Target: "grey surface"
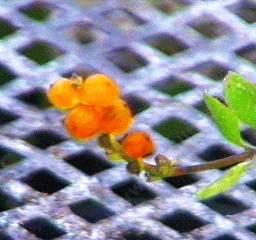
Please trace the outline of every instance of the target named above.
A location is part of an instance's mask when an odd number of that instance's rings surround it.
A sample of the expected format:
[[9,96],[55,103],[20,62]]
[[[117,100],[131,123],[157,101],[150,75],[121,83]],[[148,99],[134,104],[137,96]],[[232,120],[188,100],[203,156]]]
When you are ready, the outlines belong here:
[[[218,132],[210,117],[194,107],[202,101],[204,91],[208,91],[218,96],[222,95],[222,81],[215,81],[204,74],[207,68],[218,64],[217,74],[222,68],[239,72],[251,79],[256,79],[256,72],[254,63],[246,58],[240,49],[256,42],[254,15],[256,15],[256,2],[231,0],[217,1],[187,1],[183,8],[171,14],[166,14],[146,1],[111,0],[101,1],[41,1],[43,7],[48,6],[51,10],[51,17],[43,23],[32,20],[22,13],[21,9],[30,6],[36,1],[2,0],[0,4],[0,18],[16,26],[18,31],[0,40],[0,63],[9,69],[17,77],[0,86],[0,96],[1,122],[4,118],[2,110],[17,115],[17,119],[0,125],[0,146],[24,156],[17,165],[11,165],[8,156],[0,173],[0,239],[9,239],[5,234],[16,240],[49,239],[56,230],[41,227],[38,238],[31,232],[22,227],[26,222],[39,217],[44,217],[66,233],[55,239],[71,239],[75,240],[90,239],[125,239],[124,235],[131,231],[138,235],[128,239],[208,239],[251,239],[255,239],[256,235],[246,227],[256,224],[256,193],[248,183],[255,179],[255,171],[245,178],[241,185],[225,196],[237,200],[239,204],[221,199],[215,205],[215,210],[196,200],[195,193],[201,188],[221,176],[223,171],[217,170],[197,175],[195,181],[189,179],[183,183],[170,184],[165,181],[148,184],[143,177],[135,177],[127,173],[124,165],[112,165],[105,159],[103,152],[92,143],[80,144],[69,138],[62,124],[63,115],[49,107],[41,108],[30,96],[44,96],[44,92],[55,79],[75,73],[85,75],[96,72],[102,72],[111,76],[122,86],[124,95],[133,102],[146,101],[150,107],[137,115],[136,128],[151,131],[159,146],[158,152],[180,160],[182,164],[193,164],[203,162],[204,150],[217,144],[218,148],[212,150],[211,154],[224,155],[218,151],[237,153],[242,150],[227,143]],[[177,144],[169,140],[154,130],[155,126],[172,117],[183,119],[198,129],[198,133]],[[115,215],[94,223],[90,223],[71,211],[70,205],[86,199],[93,199],[108,208]],[[22,49],[39,40],[52,44],[63,54],[46,64],[39,65],[22,55]],[[180,221],[177,231],[161,223],[160,219],[177,210],[184,210],[200,218],[204,225],[184,233],[180,230],[196,223],[187,218]],[[72,156],[85,150],[92,152],[103,158],[103,166],[95,162],[96,169],[89,167],[85,170],[89,175],[72,166],[66,159],[72,160]],[[150,45],[151,41],[158,43],[163,33],[174,37],[187,49],[176,54],[166,55]],[[194,86],[192,90],[171,97],[158,90],[156,86],[163,86],[168,78],[184,80]],[[128,73],[119,68],[116,64],[122,62],[120,49],[125,49],[138,55],[142,60],[143,65]],[[217,25],[216,38],[210,39],[196,31],[193,27],[209,19]],[[50,137],[41,137],[48,148],[39,148],[25,140],[39,130],[50,131]],[[96,39],[87,44],[80,44],[76,37],[76,31],[91,28],[95,29]],[[132,179],[143,185],[124,191],[124,198],[116,194],[111,188]],[[36,182],[41,184],[44,192],[38,191],[25,182],[28,177],[42,169],[46,170],[46,176],[40,174]],[[50,172],[65,180],[65,184],[56,184],[47,182]],[[56,144],[49,142],[55,132],[62,141]],[[130,70],[134,68],[134,61],[123,57]],[[100,216],[107,212],[95,206]],[[10,205],[7,196],[14,198],[14,204]],[[120,14],[113,9],[119,9],[124,16],[119,18]],[[146,185],[150,193],[142,192]],[[41,226],[36,220],[31,226]],[[85,161],[90,161],[91,156],[87,154]],[[241,15],[249,7],[249,13]],[[251,57],[256,50],[250,49]],[[146,232],[153,236],[142,236]],[[187,133],[180,133],[185,139]]]

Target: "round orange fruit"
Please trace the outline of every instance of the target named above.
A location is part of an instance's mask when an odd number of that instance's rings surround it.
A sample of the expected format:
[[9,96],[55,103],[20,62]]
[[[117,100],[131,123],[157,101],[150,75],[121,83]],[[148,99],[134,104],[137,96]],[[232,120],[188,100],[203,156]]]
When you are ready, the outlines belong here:
[[64,78],[57,81],[52,85],[47,94],[49,101],[57,108],[61,110],[67,110],[71,109],[75,107],[80,103],[79,84],[75,80],[71,80]]
[[77,139],[82,140],[89,140],[97,136],[100,132],[101,119],[96,109],[92,106],[80,105],[71,111],[67,116],[65,120],[65,124],[67,129],[71,136],[72,136]]
[[112,134],[117,136],[126,133],[132,126],[134,122],[134,119],[130,110],[127,104],[123,100],[119,99],[118,99],[110,105],[106,107],[101,108],[101,114],[102,120],[101,129],[102,133],[108,134]]
[[108,76],[100,74],[94,74],[96,75],[89,76],[83,83],[81,87],[81,101],[83,104],[90,105],[106,106],[111,104],[120,97],[120,90],[118,86],[115,81],[108,77]]

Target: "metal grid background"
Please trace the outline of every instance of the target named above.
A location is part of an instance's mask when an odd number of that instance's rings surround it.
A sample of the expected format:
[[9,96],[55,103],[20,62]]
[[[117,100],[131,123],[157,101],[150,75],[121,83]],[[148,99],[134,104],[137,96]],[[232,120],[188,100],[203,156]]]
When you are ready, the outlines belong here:
[[[136,128],[150,130],[158,143],[160,152],[170,157],[179,158],[183,164],[194,164],[233,154],[242,150],[228,144],[217,131],[202,102],[203,90],[207,89],[221,98],[222,92],[222,78],[228,70],[238,71],[251,79],[256,79],[256,36],[255,32],[256,12],[256,1],[242,0],[209,1],[185,0],[169,1],[162,5],[157,1],[104,0],[40,1],[0,0],[0,7],[0,142],[0,240],[65,239],[78,240],[82,239],[123,240],[212,239],[256,239],[256,181],[254,172],[241,185],[226,195],[207,202],[197,202],[195,192],[223,174],[222,170],[148,184],[143,178],[129,175],[123,165],[114,165],[105,158],[103,152],[92,143],[84,145],[69,139],[62,125],[62,114],[50,108],[45,98],[44,92],[55,79],[75,73],[85,76],[95,72],[102,72],[111,76],[122,85],[124,95],[137,114]],[[37,21],[33,12],[39,12],[50,16],[44,21]],[[249,141],[255,142],[255,134],[250,129],[243,132]],[[184,131],[174,134],[170,129],[174,126],[180,126]]]

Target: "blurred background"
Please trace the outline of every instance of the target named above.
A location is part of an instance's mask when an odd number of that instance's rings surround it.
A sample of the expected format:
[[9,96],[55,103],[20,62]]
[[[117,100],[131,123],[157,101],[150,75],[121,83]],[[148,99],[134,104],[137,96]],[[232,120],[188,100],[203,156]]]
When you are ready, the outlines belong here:
[[[63,114],[51,108],[45,94],[51,83],[60,78],[75,75],[87,76],[94,73],[104,73],[116,80],[122,87],[124,97],[138,119],[135,128],[150,131],[158,145],[158,152],[179,160],[180,164],[188,165],[207,162],[243,151],[227,142],[219,133],[203,101],[205,90],[223,100],[222,81],[228,71],[236,71],[254,81],[256,77],[256,37],[255,33],[256,15],[256,1],[250,0],[76,0],[69,1],[52,0],[0,0],[0,240],[68,239],[77,240],[158,240],[181,239],[230,240],[248,240],[256,238],[256,180],[254,171],[244,179],[243,183],[229,193],[201,203],[194,197],[197,191],[223,175],[225,169],[215,170],[201,174],[164,179],[158,182],[148,183],[143,176],[139,177],[129,174],[123,164],[117,165],[109,161],[94,142],[86,144],[76,142],[68,136],[62,124]],[[256,133],[251,129],[244,129],[243,135],[251,144],[256,144]]]

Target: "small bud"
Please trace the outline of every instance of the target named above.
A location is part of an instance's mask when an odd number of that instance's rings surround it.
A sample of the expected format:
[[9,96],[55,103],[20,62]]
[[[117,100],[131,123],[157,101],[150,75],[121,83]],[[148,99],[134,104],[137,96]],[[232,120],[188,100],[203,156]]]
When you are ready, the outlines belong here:
[[135,174],[136,175],[140,174],[141,170],[141,168],[138,162],[136,161],[132,162],[129,162],[127,165],[127,169],[131,174]]
[[176,165],[175,161],[170,159],[163,155],[159,154],[155,157],[155,161],[157,165],[159,174],[160,175],[163,177],[168,177],[172,176],[173,170]]
[[127,134],[127,135],[122,141],[122,145],[125,152],[128,156],[134,159],[143,158],[148,156],[154,153],[156,148],[156,147],[153,140],[150,135],[146,132],[142,131],[138,131]]

